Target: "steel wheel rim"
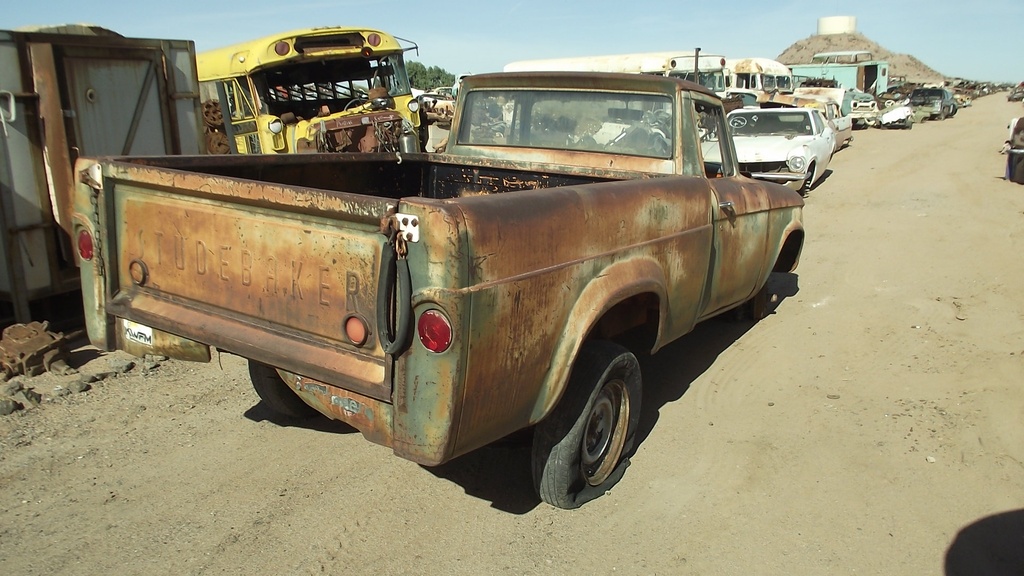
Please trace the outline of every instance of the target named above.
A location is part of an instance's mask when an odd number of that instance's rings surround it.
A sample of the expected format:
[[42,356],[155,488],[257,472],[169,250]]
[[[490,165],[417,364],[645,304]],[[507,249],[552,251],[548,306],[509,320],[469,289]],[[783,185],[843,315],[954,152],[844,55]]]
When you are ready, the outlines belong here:
[[589,485],[596,486],[605,481],[615,468],[621,455],[629,416],[629,400],[625,384],[620,378],[605,383],[594,402],[587,418],[580,449],[582,473]]

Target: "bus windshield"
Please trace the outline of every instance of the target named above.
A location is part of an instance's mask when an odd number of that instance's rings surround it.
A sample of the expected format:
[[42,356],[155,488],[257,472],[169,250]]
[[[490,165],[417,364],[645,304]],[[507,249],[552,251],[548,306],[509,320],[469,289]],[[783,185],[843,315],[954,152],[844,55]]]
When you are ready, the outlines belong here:
[[[703,86],[714,92],[721,92],[725,90],[725,82],[724,73],[719,70],[714,72],[700,72],[697,82]],[[677,71],[671,71],[668,75],[672,77],[690,81],[694,81],[694,73],[691,71],[687,72]]]
[[290,112],[297,116],[309,118],[328,113],[339,112],[368,100],[371,88],[384,88],[391,97],[412,93],[401,54],[395,54],[378,59],[350,58],[309,62],[276,66],[254,72],[252,79],[264,107],[262,112],[278,116]]

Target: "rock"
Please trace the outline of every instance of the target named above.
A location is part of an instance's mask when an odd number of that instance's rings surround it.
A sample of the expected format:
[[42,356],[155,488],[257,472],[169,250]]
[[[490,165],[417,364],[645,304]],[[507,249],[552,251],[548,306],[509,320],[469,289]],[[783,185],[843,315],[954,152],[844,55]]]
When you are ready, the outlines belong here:
[[11,396],[11,399],[20,404],[25,408],[30,407],[38,406],[42,399],[42,395],[30,388],[22,390]]
[[21,377],[16,377],[4,383],[0,388],[0,396],[5,396],[10,397],[23,390],[24,388]]
[[90,383],[86,382],[81,379],[68,385],[67,389],[71,392],[76,393],[81,393],[87,391],[91,389]]
[[78,370],[66,364],[65,360],[58,360],[49,365],[49,371],[54,374],[62,376],[77,374]]
[[97,382],[105,378],[106,376],[102,374],[82,374],[78,381],[87,385]]
[[20,408],[19,404],[11,398],[0,398],[0,416],[5,416],[11,414]]
[[937,461],[935,457],[933,456],[929,456],[925,458],[928,463],[934,463]]
[[838,394],[829,394],[828,393],[827,398],[832,400],[836,400],[840,399],[840,395]]
[[108,361],[108,365],[113,372],[119,374],[123,374],[132,370],[136,365],[134,360],[113,358]]
[[168,356],[149,354],[145,354],[144,360],[151,362],[159,363],[168,360]]

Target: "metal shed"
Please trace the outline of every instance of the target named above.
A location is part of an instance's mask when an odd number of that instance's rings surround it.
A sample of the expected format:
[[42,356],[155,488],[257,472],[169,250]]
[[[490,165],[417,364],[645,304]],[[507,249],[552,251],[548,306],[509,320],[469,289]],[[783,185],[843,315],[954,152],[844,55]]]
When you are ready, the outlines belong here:
[[74,183],[73,164],[78,156],[200,154],[201,116],[193,41],[127,38],[109,30],[89,25],[69,25],[0,32],[0,248],[0,326],[74,313],[81,308],[79,276],[70,231],[70,199]]

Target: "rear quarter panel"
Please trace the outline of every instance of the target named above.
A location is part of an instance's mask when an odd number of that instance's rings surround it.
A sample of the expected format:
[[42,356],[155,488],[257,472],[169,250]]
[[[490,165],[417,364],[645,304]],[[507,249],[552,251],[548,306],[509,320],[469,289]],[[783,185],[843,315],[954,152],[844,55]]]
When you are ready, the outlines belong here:
[[467,248],[467,284],[459,291],[462,302],[459,339],[466,358],[463,392],[454,402],[462,406],[454,454],[460,454],[490,442],[543,418],[560,396],[577,350],[598,317],[616,303],[635,294],[651,293],[660,304],[659,342],[669,341],[691,330],[698,316],[710,259],[713,231],[710,222],[713,198],[706,179],[674,177],[574,186],[448,201],[447,210],[456,207],[465,232],[458,232]]

